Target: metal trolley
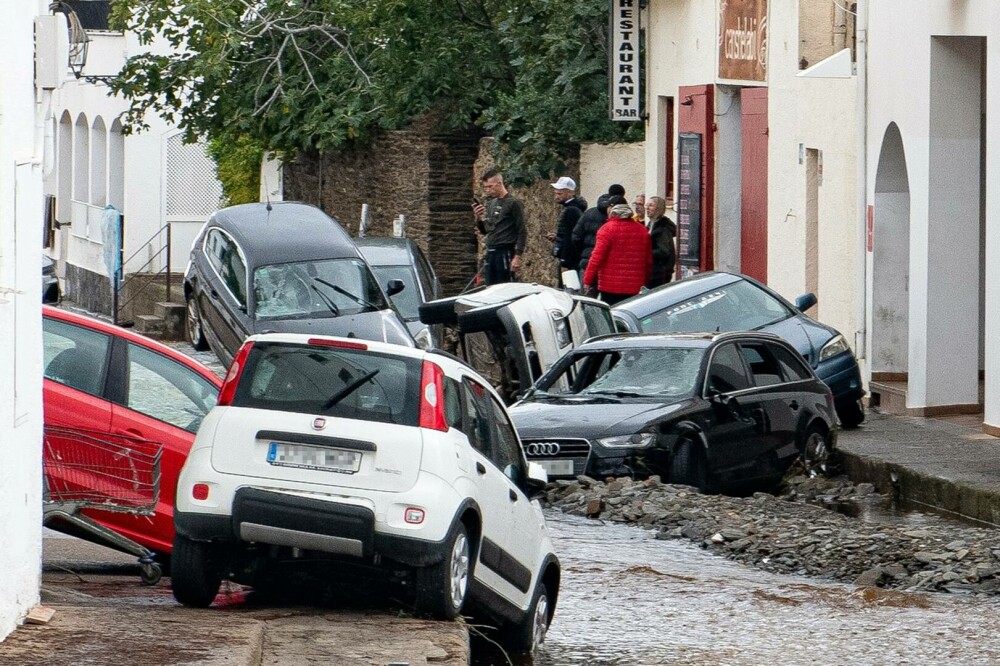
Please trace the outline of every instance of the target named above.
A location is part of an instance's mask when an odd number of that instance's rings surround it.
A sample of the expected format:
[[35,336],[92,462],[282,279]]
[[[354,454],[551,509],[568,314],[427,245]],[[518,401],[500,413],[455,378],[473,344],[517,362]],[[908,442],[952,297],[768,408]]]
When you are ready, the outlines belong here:
[[44,473],[43,524],[48,525],[54,521],[63,521],[103,544],[137,556],[139,560],[141,581],[147,585],[155,585],[162,576],[161,566],[154,561],[154,552],[81,513],[82,509],[90,508],[146,516],[152,515],[159,498],[162,445],[158,442],[121,435],[112,435],[75,428],[46,425],[44,429],[43,460]]

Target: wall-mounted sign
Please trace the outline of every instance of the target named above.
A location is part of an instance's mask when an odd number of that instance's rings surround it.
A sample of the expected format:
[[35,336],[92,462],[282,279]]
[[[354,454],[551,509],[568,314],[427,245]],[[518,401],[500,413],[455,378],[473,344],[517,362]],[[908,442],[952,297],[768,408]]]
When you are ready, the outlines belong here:
[[640,86],[640,77],[639,0],[611,0],[610,28],[611,40],[609,81],[610,91],[610,118],[615,121],[641,121],[640,103],[641,99]]
[[719,43],[719,78],[726,79],[766,82],[767,78],[767,0],[720,0]]
[[700,267],[701,231],[701,183],[702,169],[701,150],[702,134],[685,132],[679,134],[679,156],[677,209],[678,245],[678,262],[681,275],[685,277],[698,271]]

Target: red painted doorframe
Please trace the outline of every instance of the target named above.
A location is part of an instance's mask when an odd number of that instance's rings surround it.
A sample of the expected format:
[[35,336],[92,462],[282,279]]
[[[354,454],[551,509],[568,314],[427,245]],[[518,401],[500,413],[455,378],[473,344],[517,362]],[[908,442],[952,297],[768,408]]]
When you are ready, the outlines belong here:
[[767,211],[768,195],[768,89],[763,87],[741,89],[742,131],[741,181],[741,273],[767,283],[768,242]]
[[[715,178],[714,161],[714,135],[715,131],[714,114],[714,85],[700,85],[698,86],[683,86],[679,88],[679,100],[677,117],[678,125],[678,133],[692,132],[702,135],[701,146],[701,163],[702,169],[700,202],[701,206],[700,271],[714,270],[714,182]],[[680,268],[678,261],[678,277]]]

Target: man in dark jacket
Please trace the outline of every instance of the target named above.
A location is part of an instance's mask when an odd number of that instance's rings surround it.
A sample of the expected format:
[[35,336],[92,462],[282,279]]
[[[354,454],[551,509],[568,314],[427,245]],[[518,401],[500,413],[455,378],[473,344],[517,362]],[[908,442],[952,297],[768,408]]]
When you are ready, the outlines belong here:
[[653,268],[647,287],[651,289],[671,281],[673,276],[676,258],[676,253],[674,240],[676,235],[676,226],[674,222],[665,216],[666,204],[662,197],[653,196],[646,203],[646,212],[649,222],[649,230],[652,246]]
[[596,206],[588,209],[583,213],[573,230],[572,237],[572,242],[579,257],[579,270],[581,277],[585,273],[590,256],[596,242],[596,236],[598,231],[607,219],[607,212],[610,205],[614,205],[612,199],[616,203],[625,203],[624,197],[617,196],[613,197],[607,194],[603,194],[598,197]]
[[586,200],[575,195],[576,183],[571,177],[563,176],[550,185],[554,188],[554,196],[556,203],[560,204],[561,208],[556,231],[546,234],[548,240],[553,241],[552,255],[558,259],[562,269],[577,269],[579,259],[575,247],[572,243],[572,233],[577,222],[587,207]]

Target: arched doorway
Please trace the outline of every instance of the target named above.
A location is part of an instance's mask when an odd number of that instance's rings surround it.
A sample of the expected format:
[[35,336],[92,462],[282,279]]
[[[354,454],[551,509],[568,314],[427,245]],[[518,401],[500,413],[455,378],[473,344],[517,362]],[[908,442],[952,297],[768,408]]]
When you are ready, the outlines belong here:
[[909,290],[910,202],[910,189],[903,143],[899,127],[893,122],[885,129],[876,174],[873,211],[872,258],[872,313],[871,368],[873,381],[906,382],[908,368]]

